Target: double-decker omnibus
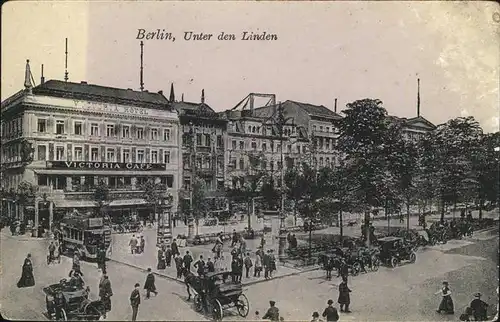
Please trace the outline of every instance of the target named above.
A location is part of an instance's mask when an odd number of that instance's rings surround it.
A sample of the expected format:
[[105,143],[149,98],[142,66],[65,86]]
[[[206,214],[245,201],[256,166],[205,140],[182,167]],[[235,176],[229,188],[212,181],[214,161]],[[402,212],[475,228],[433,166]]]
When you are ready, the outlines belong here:
[[81,258],[96,259],[99,247],[104,247],[106,254],[109,254],[111,250],[111,229],[109,225],[104,224],[103,218],[66,218],[61,221],[62,239],[62,250],[64,253],[69,252],[73,253],[77,251],[81,254]]

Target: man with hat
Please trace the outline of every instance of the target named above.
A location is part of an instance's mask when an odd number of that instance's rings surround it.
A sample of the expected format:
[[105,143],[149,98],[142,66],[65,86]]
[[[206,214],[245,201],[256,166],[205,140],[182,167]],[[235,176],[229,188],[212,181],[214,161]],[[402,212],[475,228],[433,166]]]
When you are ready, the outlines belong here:
[[474,319],[474,320],[479,321],[486,321],[487,319],[487,312],[488,304],[481,300],[481,292],[480,294],[479,292],[474,294],[475,299],[470,303],[470,308],[472,308]]
[[339,317],[337,309],[332,306],[333,302],[332,298],[331,300],[330,298],[327,303],[329,305],[325,309],[322,315],[324,317],[326,317],[327,322],[336,321],[340,320],[339,319]]
[[264,316],[262,316],[262,319],[268,319],[272,321],[279,321],[279,310],[276,306],[275,308],[275,301],[270,300],[272,301],[268,302],[270,303],[270,308],[269,308]]
[[313,312],[312,317],[314,318],[310,321],[313,322],[324,322],[322,321],[324,320],[320,319],[319,314],[318,312]]
[[138,308],[140,304],[140,294],[139,290],[140,284],[135,282],[134,289],[131,294],[130,298],[130,302],[132,307],[132,321],[136,321],[138,310]]
[[[99,285],[99,295],[100,299],[104,306],[105,310],[105,312],[109,312],[111,309],[111,296],[113,295],[110,280],[108,279],[108,275],[104,273],[103,278]],[[104,318],[106,315],[105,313]]]
[[268,279],[270,274],[269,275],[271,268],[271,255],[270,257],[271,250],[268,250],[267,254],[264,254],[263,257],[262,262],[264,267],[265,279]]

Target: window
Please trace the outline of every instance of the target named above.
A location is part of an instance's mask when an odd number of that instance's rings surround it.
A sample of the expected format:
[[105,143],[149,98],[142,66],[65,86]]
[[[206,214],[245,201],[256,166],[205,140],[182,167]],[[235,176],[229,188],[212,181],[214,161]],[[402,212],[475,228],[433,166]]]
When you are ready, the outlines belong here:
[[56,123],[56,134],[64,134],[64,121],[61,120],[57,120]]
[[47,147],[44,145],[38,145],[38,151],[37,160],[44,161],[46,160],[46,155]]
[[106,158],[107,162],[115,162],[115,149],[113,148],[107,148],[106,153]]
[[91,161],[99,161],[99,148],[91,148]]
[[244,160],[242,157],[239,161],[239,167],[240,169],[244,169]]
[[138,163],[143,163],[145,161],[144,156],[144,150],[137,150],[137,158],[136,158]]
[[268,161],[264,160],[263,159],[262,163],[261,167],[262,165],[262,170],[266,170],[267,168],[267,162]]
[[297,145],[297,153],[300,154],[301,153],[301,149],[300,145]]
[[202,144],[202,135],[200,134],[196,134],[196,144],[197,146],[201,146]]
[[251,126],[248,126],[248,133],[252,132],[251,131]]
[[170,141],[170,136],[171,130],[169,129],[164,129],[163,134],[163,140],[166,141]]
[[326,132],[330,132],[330,128],[328,127],[326,127]]
[[265,135],[267,134],[267,131],[265,127],[263,127],[262,130],[262,134]]
[[267,150],[267,146],[266,143],[262,143],[262,151],[266,152],[265,151]]
[[158,151],[151,151],[151,163],[158,163]]
[[83,125],[81,121],[75,121],[74,124],[74,134],[76,135],[80,135],[84,134],[82,132]]
[[319,163],[320,167],[323,167],[324,163],[323,165],[323,159],[321,156],[319,159]]
[[251,146],[253,150],[257,150],[257,143],[256,142],[252,142],[251,145]]
[[330,166],[330,159],[327,157],[325,160],[325,162],[326,166]]
[[38,175],[38,185],[41,186],[47,186],[48,184],[48,176],[46,175]]
[[109,137],[114,136],[115,132],[115,126],[112,124],[107,124],[106,127],[106,135]]
[[154,128],[152,129],[151,130],[151,140],[155,141],[158,140],[158,129]]
[[205,145],[207,146],[211,146],[211,138],[209,134],[205,134]]
[[218,148],[223,148],[223,144],[222,137],[221,135],[218,135],[216,141],[217,139],[217,143],[216,143]]
[[170,151],[164,151],[163,159],[165,164],[169,164],[170,162]]
[[232,143],[232,149],[235,150],[236,150],[236,148],[237,144],[235,140],[233,140]]
[[321,126],[319,127],[321,132],[323,131],[323,126]]
[[255,125],[253,128],[252,126],[252,133],[255,133],[256,131]]
[[144,130],[141,126],[140,128],[137,128],[137,139],[143,139],[144,137]]
[[313,131],[316,131],[316,125],[313,125]]
[[56,160],[59,161],[64,160],[64,147],[62,146],[57,146],[56,149]]
[[37,131],[40,133],[46,133],[47,131],[47,120],[45,119],[38,119]]
[[242,150],[244,149],[244,142],[243,141],[239,141],[239,149]]
[[130,158],[131,158],[130,149],[123,149],[122,156],[123,162],[127,163],[131,161]]
[[91,123],[91,136],[99,136],[99,127],[98,123]]
[[287,152],[290,153],[292,152],[292,146],[291,145],[287,145]]
[[74,156],[73,156],[75,161],[83,161],[83,148],[81,147],[75,147],[74,150]]
[[125,138],[130,138],[130,126],[127,125],[123,125],[122,130],[122,137]]

